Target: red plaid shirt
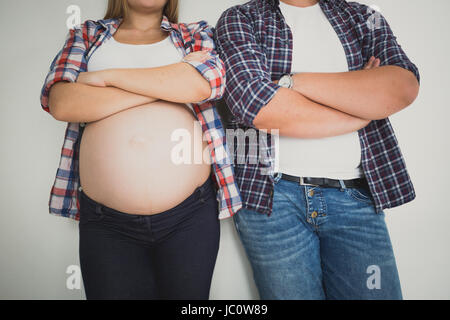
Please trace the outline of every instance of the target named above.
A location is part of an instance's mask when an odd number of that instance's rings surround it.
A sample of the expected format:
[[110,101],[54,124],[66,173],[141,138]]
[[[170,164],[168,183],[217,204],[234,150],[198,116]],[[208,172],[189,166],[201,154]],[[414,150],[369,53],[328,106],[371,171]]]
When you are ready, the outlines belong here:
[[[169,32],[175,46],[184,56],[194,51],[209,50],[211,58],[204,63],[194,62],[189,62],[210,84],[212,90],[210,98],[197,104],[192,105],[208,143],[217,187],[217,198],[219,205],[219,219],[233,216],[242,206],[239,191],[235,181],[231,158],[226,144],[224,130],[218,113],[212,101],[222,98],[225,87],[225,72],[223,63],[216,53],[214,43],[212,39],[213,31],[205,21],[189,24],[173,24],[168,21],[167,17],[163,16],[161,28]],[[49,113],[48,99],[51,86],[60,81],[76,82],[79,72],[87,72],[87,64],[94,51],[107,39],[113,36],[121,22],[121,18],[95,21],[88,20],[81,27],[70,30],[63,47],[54,59],[52,63],[41,92],[41,107]],[[49,213],[78,220],[79,214],[78,188],[80,187],[78,166],[79,156],[79,145],[81,138],[80,123],[68,123],[61,155],[59,166],[49,200]]]

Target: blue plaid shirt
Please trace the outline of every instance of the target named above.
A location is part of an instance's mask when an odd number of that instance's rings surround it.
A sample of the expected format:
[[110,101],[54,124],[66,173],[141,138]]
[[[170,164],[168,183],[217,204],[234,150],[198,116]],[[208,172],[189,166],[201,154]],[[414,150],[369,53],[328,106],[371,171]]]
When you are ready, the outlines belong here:
[[[280,79],[282,75],[291,73],[293,43],[292,34],[279,8],[279,0],[252,0],[245,4],[232,7],[222,14],[216,27],[215,39],[218,52],[225,64],[227,75],[227,86],[224,98],[233,115],[229,128],[246,130],[254,129],[253,121],[260,109],[268,104],[280,87],[272,81]],[[376,13],[376,20],[373,19],[375,12],[367,6],[354,2],[347,2],[343,0],[320,0],[320,6],[340,39],[345,51],[350,71],[361,70],[371,56],[381,59],[381,65],[396,65],[413,72],[420,82],[418,69],[408,58],[399,45],[387,22],[381,14]],[[415,198],[415,192],[393,130],[388,118],[371,122],[367,127],[359,131],[362,154],[362,167],[370,188],[377,210],[395,207],[411,201]],[[262,139],[257,143],[245,139],[245,156],[249,156],[249,150],[258,149],[263,156],[257,163],[236,161],[241,156],[239,143],[234,146],[235,174],[245,208],[268,214],[272,211],[274,175],[274,145],[269,134],[267,139]]]

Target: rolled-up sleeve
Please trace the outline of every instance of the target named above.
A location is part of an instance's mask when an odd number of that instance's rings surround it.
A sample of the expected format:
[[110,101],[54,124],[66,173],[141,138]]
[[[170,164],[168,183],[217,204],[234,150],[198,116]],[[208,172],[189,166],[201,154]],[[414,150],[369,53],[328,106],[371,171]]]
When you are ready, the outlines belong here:
[[419,71],[416,65],[412,63],[402,48],[397,41],[397,39],[385,17],[379,12],[374,10],[367,6],[359,4],[353,4],[359,6],[359,10],[361,10],[365,18],[367,30],[365,40],[365,45],[369,48],[368,53],[368,57],[373,56],[381,60],[381,66],[389,65],[401,67],[413,73],[420,83],[420,76]]
[[201,104],[208,101],[218,100],[222,98],[225,90],[226,82],[226,78],[225,67],[217,52],[213,37],[214,31],[204,20],[197,23],[189,25],[189,27],[195,26],[195,29],[191,30],[192,38],[192,52],[208,50],[210,57],[206,62],[190,61],[184,61],[194,67],[208,82],[211,88],[211,96],[197,104]]
[[215,35],[216,45],[220,56],[224,62],[227,76],[227,85],[225,91],[224,98],[233,115],[243,124],[253,127],[253,121],[260,110],[270,102],[280,87],[276,84],[272,82],[266,56],[254,35],[253,29],[247,17],[246,17],[234,7],[224,12],[217,23]]
[[45,111],[49,112],[49,93],[52,85],[60,81],[75,82],[77,79],[80,72],[86,71],[87,67],[87,64],[85,56],[86,48],[83,36],[83,32],[81,28],[77,28],[69,30],[63,48],[58,53],[51,63],[49,71],[45,79],[41,92],[40,98],[41,106]]

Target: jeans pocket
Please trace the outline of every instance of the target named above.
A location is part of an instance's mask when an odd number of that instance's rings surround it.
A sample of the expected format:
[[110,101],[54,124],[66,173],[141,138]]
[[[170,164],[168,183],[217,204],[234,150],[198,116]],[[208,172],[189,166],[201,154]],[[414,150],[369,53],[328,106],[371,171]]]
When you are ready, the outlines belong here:
[[104,216],[102,212],[100,212],[94,208],[86,207],[84,207],[81,203],[80,206],[80,218],[79,223],[82,224],[99,222],[103,220]]
[[84,224],[90,222],[98,222],[102,220],[103,218],[103,213],[101,209],[92,199],[88,198],[86,194],[80,192],[78,196],[79,196],[80,212],[80,219],[79,223]]
[[370,192],[370,191],[365,188],[348,188],[350,189],[346,189],[348,195],[352,198],[360,202],[367,204],[373,204],[373,198]]
[[240,235],[239,220],[239,215],[242,213],[238,212],[237,214],[233,216],[232,221],[233,219],[233,223],[238,234]]
[[251,214],[248,209],[242,209],[235,215],[234,215],[232,219],[238,234],[242,240],[242,234],[243,230],[247,230],[246,224],[247,226],[246,217],[247,219],[249,213]]
[[241,237],[240,230],[235,218],[233,218],[233,224],[235,228],[236,232],[239,237]]

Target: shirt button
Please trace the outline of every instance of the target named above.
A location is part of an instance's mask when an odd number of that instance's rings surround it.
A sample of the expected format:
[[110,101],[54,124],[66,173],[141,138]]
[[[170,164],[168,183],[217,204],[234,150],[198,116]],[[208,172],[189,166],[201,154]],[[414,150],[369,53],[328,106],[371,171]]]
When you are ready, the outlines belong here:
[[315,211],[313,212],[312,212],[311,216],[312,218],[316,218],[318,215],[319,214]]
[[86,123],[80,123],[80,127],[85,127]]

